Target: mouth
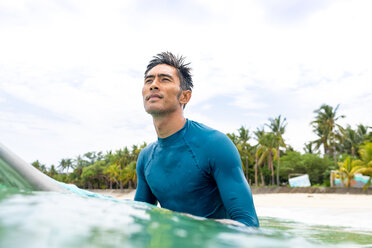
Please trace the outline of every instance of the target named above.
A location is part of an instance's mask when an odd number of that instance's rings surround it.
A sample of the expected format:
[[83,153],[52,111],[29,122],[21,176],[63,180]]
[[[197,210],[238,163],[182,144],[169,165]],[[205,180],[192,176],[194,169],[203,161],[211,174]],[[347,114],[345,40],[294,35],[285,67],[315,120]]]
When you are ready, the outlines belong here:
[[159,94],[152,94],[147,96],[146,97],[146,101],[149,101],[151,99],[159,99],[163,98],[163,96]]

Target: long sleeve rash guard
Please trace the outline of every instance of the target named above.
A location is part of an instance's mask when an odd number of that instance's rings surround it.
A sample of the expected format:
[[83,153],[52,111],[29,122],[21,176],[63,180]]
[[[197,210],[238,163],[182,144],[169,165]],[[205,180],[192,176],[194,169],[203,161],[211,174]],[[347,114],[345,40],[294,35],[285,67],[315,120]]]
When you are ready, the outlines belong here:
[[135,200],[155,204],[159,201],[161,206],[174,211],[187,213],[203,217],[221,219],[226,218],[238,221],[248,226],[259,226],[250,188],[244,176],[239,154],[235,146],[227,136],[218,131],[196,122],[187,120],[183,128],[174,134],[164,139],[160,138],[142,150],[137,161],[137,169],[138,185]]

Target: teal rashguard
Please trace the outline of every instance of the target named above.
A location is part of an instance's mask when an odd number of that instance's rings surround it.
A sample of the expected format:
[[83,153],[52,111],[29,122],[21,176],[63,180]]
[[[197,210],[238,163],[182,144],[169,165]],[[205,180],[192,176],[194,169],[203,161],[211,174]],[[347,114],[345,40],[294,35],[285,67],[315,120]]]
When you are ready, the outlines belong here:
[[183,128],[174,134],[164,139],[160,138],[142,150],[137,161],[137,172],[138,182],[135,200],[155,204],[159,201],[161,207],[175,211],[187,213],[202,217],[220,219],[232,219],[240,222],[248,226],[259,226],[250,188],[243,174],[239,153],[234,145],[226,135],[197,122],[187,120]]

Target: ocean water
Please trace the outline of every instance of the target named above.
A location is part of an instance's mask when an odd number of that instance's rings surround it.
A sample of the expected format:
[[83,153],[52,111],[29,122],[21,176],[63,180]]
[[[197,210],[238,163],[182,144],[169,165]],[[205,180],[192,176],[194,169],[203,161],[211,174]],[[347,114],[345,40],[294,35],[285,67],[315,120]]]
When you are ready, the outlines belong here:
[[0,247],[4,248],[33,247],[37,248],[48,247],[157,247],[165,248],[174,247],[209,247],[213,248],[226,247],[355,247],[372,247],[372,233],[368,228],[364,228],[322,225],[317,224],[270,217],[259,217],[261,226],[259,229],[223,224],[212,220],[184,215],[143,203],[126,200],[118,200],[107,197],[102,198],[82,196],[74,193],[40,192],[25,190],[21,190],[0,185]]

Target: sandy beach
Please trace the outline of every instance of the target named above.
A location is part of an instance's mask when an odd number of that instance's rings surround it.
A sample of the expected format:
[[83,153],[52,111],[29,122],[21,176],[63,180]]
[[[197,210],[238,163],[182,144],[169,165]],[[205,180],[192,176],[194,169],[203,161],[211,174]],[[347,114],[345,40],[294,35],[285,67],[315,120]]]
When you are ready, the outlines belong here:
[[354,210],[361,209],[368,210],[372,211],[372,195],[364,195],[342,194],[318,194],[292,193],[279,193],[277,194],[254,194],[253,196],[256,207],[307,207],[318,208],[341,209],[345,209]]
[[372,195],[340,194],[314,194],[294,193],[290,194],[286,193],[279,193],[275,194],[255,194],[253,195],[258,217],[268,217],[281,219],[287,221],[295,221],[313,225],[334,226],[342,226],[356,230],[361,230],[366,231],[372,235]]

